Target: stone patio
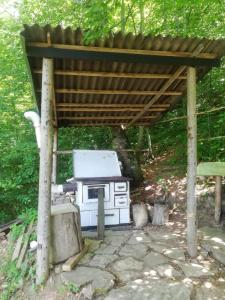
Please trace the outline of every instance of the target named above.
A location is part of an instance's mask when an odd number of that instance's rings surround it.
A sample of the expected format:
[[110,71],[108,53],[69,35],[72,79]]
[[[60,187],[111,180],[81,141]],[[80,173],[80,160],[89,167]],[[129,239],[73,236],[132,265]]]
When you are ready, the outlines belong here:
[[[199,248],[199,256],[194,260],[190,260],[186,253],[183,229],[177,230],[172,230],[169,226],[155,227],[149,225],[142,230],[107,230],[104,242],[100,243],[94,239],[95,233],[91,232],[87,232],[84,234],[93,240],[89,251],[74,270],[70,272],[64,272],[59,275],[62,283],[66,285],[71,284],[79,288],[80,292],[74,299],[139,300],[151,299],[158,300],[170,299],[183,300],[201,300],[214,300],[225,299],[225,269],[218,261],[213,259],[209,254],[214,253],[214,257],[222,255],[225,261],[225,235],[221,230],[221,235],[215,238],[215,230],[211,230],[203,229],[200,234],[202,248]],[[215,248],[215,243],[219,244],[219,248]]]

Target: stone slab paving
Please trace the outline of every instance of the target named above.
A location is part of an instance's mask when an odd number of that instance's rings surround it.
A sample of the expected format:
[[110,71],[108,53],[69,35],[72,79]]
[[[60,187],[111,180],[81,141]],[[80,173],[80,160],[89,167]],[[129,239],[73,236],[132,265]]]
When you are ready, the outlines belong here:
[[[149,226],[141,230],[133,230],[119,231],[107,230],[104,242],[93,241],[90,252],[86,254],[74,271],[63,273],[61,275],[62,282],[66,284],[72,283],[80,287],[84,299],[111,300],[140,300],[138,299],[168,300],[172,299],[179,300],[200,300],[211,299],[215,300],[224,299],[225,285],[225,276],[221,275],[225,270],[214,260],[208,256],[208,251],[202,248],[197,259],[190,261],[185,254],[185,245],[183,237],[173,232],[167,227],[153,227]],[[220,251],[224,250],[225,257],[225,233],[223,245],[222,234],[215,237],[215,231],[205,231],[205,236],[202,240],[212,247],[215,243],[220,245]],[[217,286],[220,280],[224,285]]]
[[201,237],[201,244],[203,248],[204,249],[212,254],[213,257],[220,262],[225,265],[225,232],[224,228],[202,227],[204,228],[200,228],[199,232]]
[[161,300],[163,299],[168,300],[189,300],[191,296],[192,289],[192,285],[189,285],[182,282],[170,281],[162,279],[161,280],[157,279],[148,279],[144,279],[146,280],[138,279],[129,283],[125,286],[117,289],[112,289],[109,293],[105,298],[105,300],[120,300],[118,299],[129,300]]
[[224,300],[225,298],[225,286],[224,284],[220,286],[216,286],[209,282],[205,282],[201,287],[197,289],[196,296],[195,300]]

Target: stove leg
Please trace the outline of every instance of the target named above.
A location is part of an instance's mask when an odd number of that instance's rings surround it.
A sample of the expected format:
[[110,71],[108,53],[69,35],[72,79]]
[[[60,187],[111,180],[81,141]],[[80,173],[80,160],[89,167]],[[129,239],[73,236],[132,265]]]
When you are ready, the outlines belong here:
[[99,188],[98,191],[98,224],[97,231],[99,241],[104,239],[105,220],[104,205],[104,190],[103,188]]

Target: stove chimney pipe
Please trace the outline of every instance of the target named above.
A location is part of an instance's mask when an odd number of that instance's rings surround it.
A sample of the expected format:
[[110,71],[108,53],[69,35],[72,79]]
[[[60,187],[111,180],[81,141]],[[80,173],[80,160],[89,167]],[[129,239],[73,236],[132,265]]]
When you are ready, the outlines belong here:
[[24,117],[28,120],[32,121],[33,126],[34,126],[36,138],[38,148],[40,149],[41,145],[41,132],[40,127],[41,123],[40,121],[40,117],[36,112],[32,111],[28,111],[24,113]]

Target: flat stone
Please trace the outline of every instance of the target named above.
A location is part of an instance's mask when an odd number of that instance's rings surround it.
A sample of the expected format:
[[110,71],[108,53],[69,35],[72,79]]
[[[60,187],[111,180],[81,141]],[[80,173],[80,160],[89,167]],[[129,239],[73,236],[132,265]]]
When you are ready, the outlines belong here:
[[131,245],[127,244],[123,247],[122,247],[119,253],[119,255],[124,256],[131,256],[139,259],[144,257],[147,253],[148,247],[144,244],[137,244]]
[[155,251],[163,254],[167,249],[168,251],[168,245],[167,245],[164,243],[159,241],[157,242],[151,242],[149,245],[150,248]]
[[203,266],[197,263],[183,263],[177,262],[177,263],[187,277],[196,277],[194,278],[201,277],[212,276],[216,274],[206,266]]
[[127,244],[134,244],[147,243],[151,243],[151,240],[149,236],[143,231],[138,231],[134,233],[133,233],[129,240],[128,239]]
[[94,254],[89,252],[85,254],[78,263],[78,265],[88,265],[91,260],[92,259]]
[[129,257],[122,259],[115,262],[112,266],[112,272],[116,274],[120,281],[125,282],[135,279],[141,276],[143,268],[143,262],[137,260],[132,257]]
[[175,233],[170,232],[165,230],[164,231],[160,230],[159,231],[153,230],[148,230],[148,234],[150,237],[152,239],[156,241],[161,241],[166,242],[164,241],[169,241],[174,240],[172,241],[177,241],[178,235]]
[[225,287],[217,287],[213,286],[210,282],[205,282],[203,286],[197,289],[196,294],[196,300],[203,300],[201,299],[207,300],[211,300],[213,299],[218,300],[216,299],[221,300],[225,299]]
[[182,276],[181,272],[177,271],[174,267],[169,264],[164,264],[156,266],[155,265],[154,269],[159,275],[161,277],[173,278],[180,277]]
[[211,253],[212,257],[213,257],[221,263],[225,265],[225,233],[223,229],[219,228],[208,227],[204,227],[199,230],[202,240],[201,239],[201,244],[202,248]]
[[110,254],[113,254],[117,251],[119,247],[118,246],[114,246],[105,244],[102,244],[99,249],[94,253],[102,255]]
[[63,272],[61,275],[61,279],[63,283],[67,285],[69,284],[73,284],[77,286],[78,288],[91,284],[91,288],[95,291],[102,291],[102,293],[106,292],[107,291],[111,288],[113,287],[115,278],[113,275],[106,271],[103,271],[96,268],[84,267],[78,267],[74,270],[69,272]]
[[90,260],[89,265],[90,266],[103,268],[107,267],[107,266],[118,258],[118,255],[111,255],[105,254],[107,255],[96,255]]
[[131,230],[106,230],[105,232],[105,236],[113,236],[111,235],[116,236],[130,236],[128,235],[132,234],[133,231]]
[[107,236],[104,240],[105,243],[108,244],[112,245],[113,246],[119,247],[126,241],[128,237],[126,235],[122,236],[124,235],[109,235],[111,236]]
[[168,249],[164,251],[163,250],[163,254],[172,259],[178,260],[185,261],[185,257],[184,252],[182,249],[176,248],[170,248]]
[[104,300],[116,300],[114,299],[133,300],[166,300],[170,299],[177,300],[190,300],[191,293],[192,289],[192,285],[181,282],[172,281],[164,279],[159,280],[149,279],[138,279],[129,283],[125,286],[120,288],[111,290]]
[[117,272],[125,271],[129,270],[130,271],[141,271],[143,269],[144,263],[141,261],[139,261],[132,257],[126,257],[126,258],[118,260],[113,264],[112,269]]
[[145,268],[151,268],[157,265],[164,264],[168,262],[168,259],[162,255],[158,253],[152,252],[151,252],[145,256],[144,259],[143,258]]

